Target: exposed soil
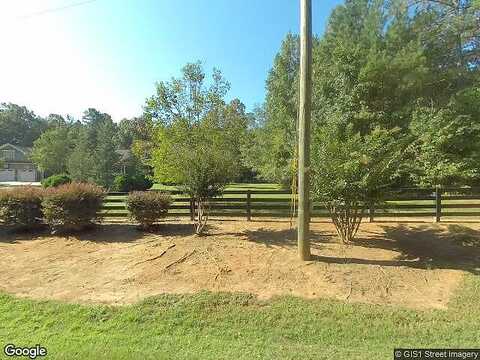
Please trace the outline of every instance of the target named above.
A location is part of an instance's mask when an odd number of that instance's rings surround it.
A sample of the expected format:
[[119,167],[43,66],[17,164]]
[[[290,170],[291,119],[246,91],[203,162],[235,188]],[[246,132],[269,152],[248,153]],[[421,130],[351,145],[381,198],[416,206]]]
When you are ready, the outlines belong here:
[[193,227],[189,223],[178,221],[164,223],[153,233],[144,233],[127,224],[103,224],[85,233],[69,236],[50,235],[46,232],[39,234],[14,234],[0,229],[0,290],[25,297],[84,303],[126,304],[136,302],[146,297],[163,293],[191,293],[203,290],[254,293],[262,300],[279,295],[291,295],[309,298],[331,298],[346,301],[396,305],[414,308],[446,308],[452,295],[461,284],[463,275],[467,272],[480,273],[480,226],[475,224],[447,225],[379,223],[362,224],[356,243],[346,246],[338,243],[333,226],[329,223],[312,223],[312,261],[302,262],[297,259],[295,229],[290,229],[289,222],[268,222],[218,221],[212,223],[208,236],[200,237],[193,235]]

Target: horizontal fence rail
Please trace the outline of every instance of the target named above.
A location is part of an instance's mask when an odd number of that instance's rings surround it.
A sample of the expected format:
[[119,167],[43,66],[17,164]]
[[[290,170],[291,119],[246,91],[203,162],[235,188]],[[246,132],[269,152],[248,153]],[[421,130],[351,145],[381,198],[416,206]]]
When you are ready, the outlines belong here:
[[[371,221],[394,220],[404,218],[430,218],[436,222],[452,219],[469,217],[480,221],[480,188],[438,188],[434,189],[416,188],[405,188],[393,191],[380,203],[366,207],[365,218]],[[214,217],[239,217],[248,220],[255,218],[290,218],[295,215],[297,210],[293,208],[293,200],[297,197],[286,190],[226,190],[221,197],[210,199],[210,215]],[[107,218],[127,218],[129,214],[126,208],[127,193],[110,192],[104,201],[100,215]],[[173,191],[164,191],[172,196],[173,201],[168,214],[173,217],[194,217],[191,198],[182,191],[175,190]],[[312,218],[330,218],[329,214],[323,203],[313,201],[312,206]]]

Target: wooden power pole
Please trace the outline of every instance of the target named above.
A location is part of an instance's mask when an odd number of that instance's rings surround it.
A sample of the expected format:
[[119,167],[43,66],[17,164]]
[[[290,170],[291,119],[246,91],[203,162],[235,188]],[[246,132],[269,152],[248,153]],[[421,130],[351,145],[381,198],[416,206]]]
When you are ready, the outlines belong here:
[[310,250],[309,235],[310,213],[309,188],[310,190],[310,133],[311,111],[311,86],[312,42],[311,0],[300,0],[300,88],[299,111],[299,119],[298,180],[298,249],[300,260],[310,260],[311,255]]

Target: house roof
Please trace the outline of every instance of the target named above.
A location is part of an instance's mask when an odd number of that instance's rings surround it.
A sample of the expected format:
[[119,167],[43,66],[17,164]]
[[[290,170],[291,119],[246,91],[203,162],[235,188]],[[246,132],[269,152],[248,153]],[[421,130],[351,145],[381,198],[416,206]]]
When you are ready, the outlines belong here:
[[[15,149],[20,152],[26,156],[30,154],[32,149],[28,147],[23,147],[15,145],[8,143],[4,143],[6,144],[0,145],[0,150],[4,149],[9,147]],[[130,150],[126,149],[118,149],[120,150],[116,150],[116,152],[120,157],[119,162],[124,162],[129,161],[132,155]]]
[[5,149],[3,148],[9,147],[13,148],[22,153],[25,155],[27,155],[31,152],[31,148],[27,147],[23,147],[15,145],[8,143],[4,143],[6,144],[0,145],[0,150]]

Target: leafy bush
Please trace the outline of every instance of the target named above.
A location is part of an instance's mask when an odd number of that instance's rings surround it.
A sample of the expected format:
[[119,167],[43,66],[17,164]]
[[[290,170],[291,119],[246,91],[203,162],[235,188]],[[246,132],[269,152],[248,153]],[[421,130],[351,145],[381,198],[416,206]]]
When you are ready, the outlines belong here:
[[152,191],[146,192],[135,191],[130,193],[127,199],[127,209],[129,210],[131,218],[135,221],[139,222],[143,227],[148,227],[152,225],[156,222],[165,217],[172,201],[170,196],[164,193]]
[[74,231],[80,230],[92,224],[98,217],[98,212],[101,207],[105,192],[102,188],[94,184],[73,182],[73,183],[61,185],[60,186],[47,189],[42,203],[45,221],[51,226],[53,230]]
[[17,187],[10,189],[0,191],[0,221],[9,226],[15,226],[22,229],[28,229],[34,227],[42,222],[42,211],[41,206],[43,190],[35,187]]
[[233,151],[229,148],[228,141],[222,128],[214,123],[219,119],[207,119],[194,126],[187,126],[181,122],[175,123],[168,127],[162,127],[157,130],[156,137],[157,148],[153,151],[152,162],[154,169],[155,178],[162,183],[172,181],[176,183],[194,199],[195,217],[195,232],[199,235],[203,234],[209,218],[209,204],[211,199],[222,194],[225,187],[235,177],[239,169],[237,160]]
[[53,175],[44,179],[41,183],[44,188],[55,187],[57,187],[61,185],[71,183],[72,180],[69,175],[65,174],[56,174],[58,175]]
[[147,190],[151,188],[154,183],[143,174],[135,174],[133,175],[120,175],[115,177],[114,182],[114,189],[117,191],[122,192],[139,191],[143,191]]
[[312,192],[315,199],[324,203],[329,212],[338,234],[343,243],[347,243],[353,241],[369,204],[379,202],[389,188],[401,167],[405,151],[405,139],[398,137],[398,129],[387,130],[375,127],[370,133],[364,135],[354,132],[351,127],[343,128],[335,124],[328,124],[316,131],[312,151]]

